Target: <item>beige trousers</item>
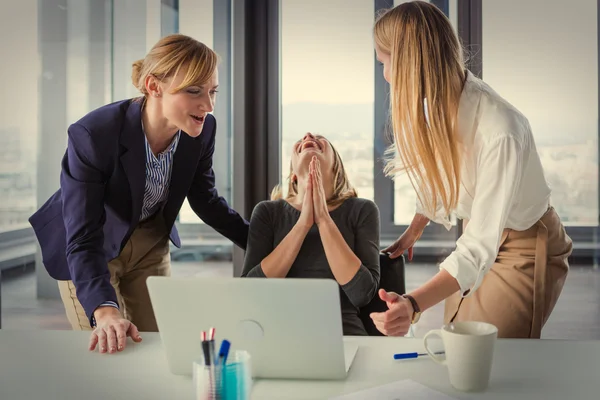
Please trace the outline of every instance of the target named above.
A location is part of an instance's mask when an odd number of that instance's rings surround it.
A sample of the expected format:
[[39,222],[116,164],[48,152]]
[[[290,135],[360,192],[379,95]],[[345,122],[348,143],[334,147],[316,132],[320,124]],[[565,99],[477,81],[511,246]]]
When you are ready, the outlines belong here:
[[498,338],[540,338],[542,328],[548,319],[560,295],[569,270],[568,258],[572,251],[572,241],[566,233],[557,212],[551,207],[534,226],[524,231],[505,230],[502,236],[499,252],[495,263],[485,276],[480,287],[470,296],[463,298],[458,292],[446,300],[444,322],[472,320],[493,323],[498,329]]
[[[170,262],[169,241],[162,215],[158,215],[140,223],[126,244],[119,256],[108,263],[111,284],[115,289],[121,314],[137,326],[140,331],[153,332],[158,331],[145,280],[150,276],[170,276]],[[77,298],[75,287],[72,281],[58,281],[59,289],[69,322],[74,330],[91,330],[89,321],[81,304]]]

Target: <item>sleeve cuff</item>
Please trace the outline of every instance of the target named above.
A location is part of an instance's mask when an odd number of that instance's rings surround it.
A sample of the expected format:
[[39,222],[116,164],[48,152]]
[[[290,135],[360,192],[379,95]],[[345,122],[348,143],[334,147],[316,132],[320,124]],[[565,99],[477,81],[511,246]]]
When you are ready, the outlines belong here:
[[[102,303],[97,307],[107,306],[111,306],[115,308],[119,309],[119,308],[118,304],[112,301],[107,301]],[[91,326],[91,327],[95,328],[97,324],[94,316],[92,312],[91,320],[90,318]]]
[[361,263],[359,269],[349,282],[343,285],[340,285],[342,289],[352,303],[359,308],[368,304],[376,293],[378,284],[372,285],[372,283],[376,282],[373,278],[371,273],[365,265]]
[[417,199],[415,210],[416,213],[426,216],[430,221],[443,225],[446,229],[446,230],[450,231],[452,227],[452,224],[449,217],[445,217],[441,216],[441,212],[440,209],[436,210],[435,215],[431,215],[425,211],[421,204],[419,200]]
[[481,272],[474,267],[472,263],[470,263],[466,260],[461,260],[459,255],[454,252],[443,261],[439,266],[440,270],[444,269],[453,277],[456,279],[459,285],[462,297],[467,297],[473,293],[479,286],[481,284],[482,276]]
[[258,264],[248,272],[245,276],[246,277],[266,278],[268,278],[267,277],[262,269],[262,268],[261,264]]
[[350,281],[343,285],[340,285],[345,291],[350,290],[355,286],[357,282],[359,282],[361,278],[360,276],[366,269],[368,273],[368,271],[365,266],[361,263],[360,267]]
[[448,217],[444,218],[440,218],[439,221],[435,221],[443,225],[446,229],[448,231],[450,231],[452,227],[452,224]]

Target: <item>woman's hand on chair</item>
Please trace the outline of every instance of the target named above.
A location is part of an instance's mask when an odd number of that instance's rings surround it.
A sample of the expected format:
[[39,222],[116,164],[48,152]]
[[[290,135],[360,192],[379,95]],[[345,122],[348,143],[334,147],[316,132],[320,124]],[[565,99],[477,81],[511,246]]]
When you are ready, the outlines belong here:
[[389,257],[393,259],[398,257],[404,253],[404,251],[408,250],[408,257],[409,261],[412,261],[413,255],[413,247],[416,242],[421,236],[425,228],[429,222],[428,218],[420,214],[416,214],[408,228],[405,231],[392,245],[382,250],[383,253],[389,254]]
[[93,313],[96,320],[96,327],[92,332],[90,339],[89,350],[94,351],[97,345],[100,353],[113,353],[117,351],[121,351],[125,348],[128,335],[132,338],[134,342],[141,342],[142,339],[136,326],[127,319],[122,318],[119,310],[110,306],[105,307],[100,307]]
[[318,225],[323,222],[329,221],[331,218],[328,209],[326,196],[321,173],[319,160],[314,155],[309,166],[309,179],[312,180],[313,186],[313,192],[312,194],[314,210],[314,215],[315,223]]
[[404,252],[408,250],[408,260],[412,262],[413,254],[413,247],[416,242],[420,237],[422,235],[422,231],[416,231],[414,228],[408,227],[405,231],[393,244],[386,248],[381,251],[384,253],[389,254],[389,257],[393,259],[401,256]]

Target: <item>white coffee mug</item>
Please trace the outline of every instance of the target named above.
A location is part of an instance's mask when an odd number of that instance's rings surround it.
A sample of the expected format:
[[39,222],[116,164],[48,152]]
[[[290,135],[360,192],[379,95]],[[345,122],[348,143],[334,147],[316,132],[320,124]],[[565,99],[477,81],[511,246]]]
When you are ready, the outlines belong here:
[[[437,363],[444,365],[448,368],[450,384],[456,389],[462,391],[484,391],[488,386],[490,378],[495,344],[498,332],[497,327],[488,323],[472,321],[464,321],[445,325],[440,329],[429,331],[424,337],[424,347],[431,358]],[[445,351],[445,358],[435,355],[433,351],[428,348],[428,339],[434,335],[441,337]]]

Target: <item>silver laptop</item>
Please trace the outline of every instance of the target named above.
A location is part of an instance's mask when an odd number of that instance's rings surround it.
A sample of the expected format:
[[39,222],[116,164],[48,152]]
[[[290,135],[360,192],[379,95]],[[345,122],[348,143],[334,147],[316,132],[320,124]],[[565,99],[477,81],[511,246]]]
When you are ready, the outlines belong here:
[[335,281],[323,279],[308,279],[210,278],[198,277],[194,278],[150,277],[146,282],[171,373],[179,375],[192,375],[192,361],[202,356],[200,331],[208,331],[213,326],[216,330],[215,339],[217,351],[222,339],[231,341],[231,351],[237,349],[246,350],[250,353],[253,378],[317,379],[345,379],[359,346],[350,343],[344,344],[340,309],[339,288]]

